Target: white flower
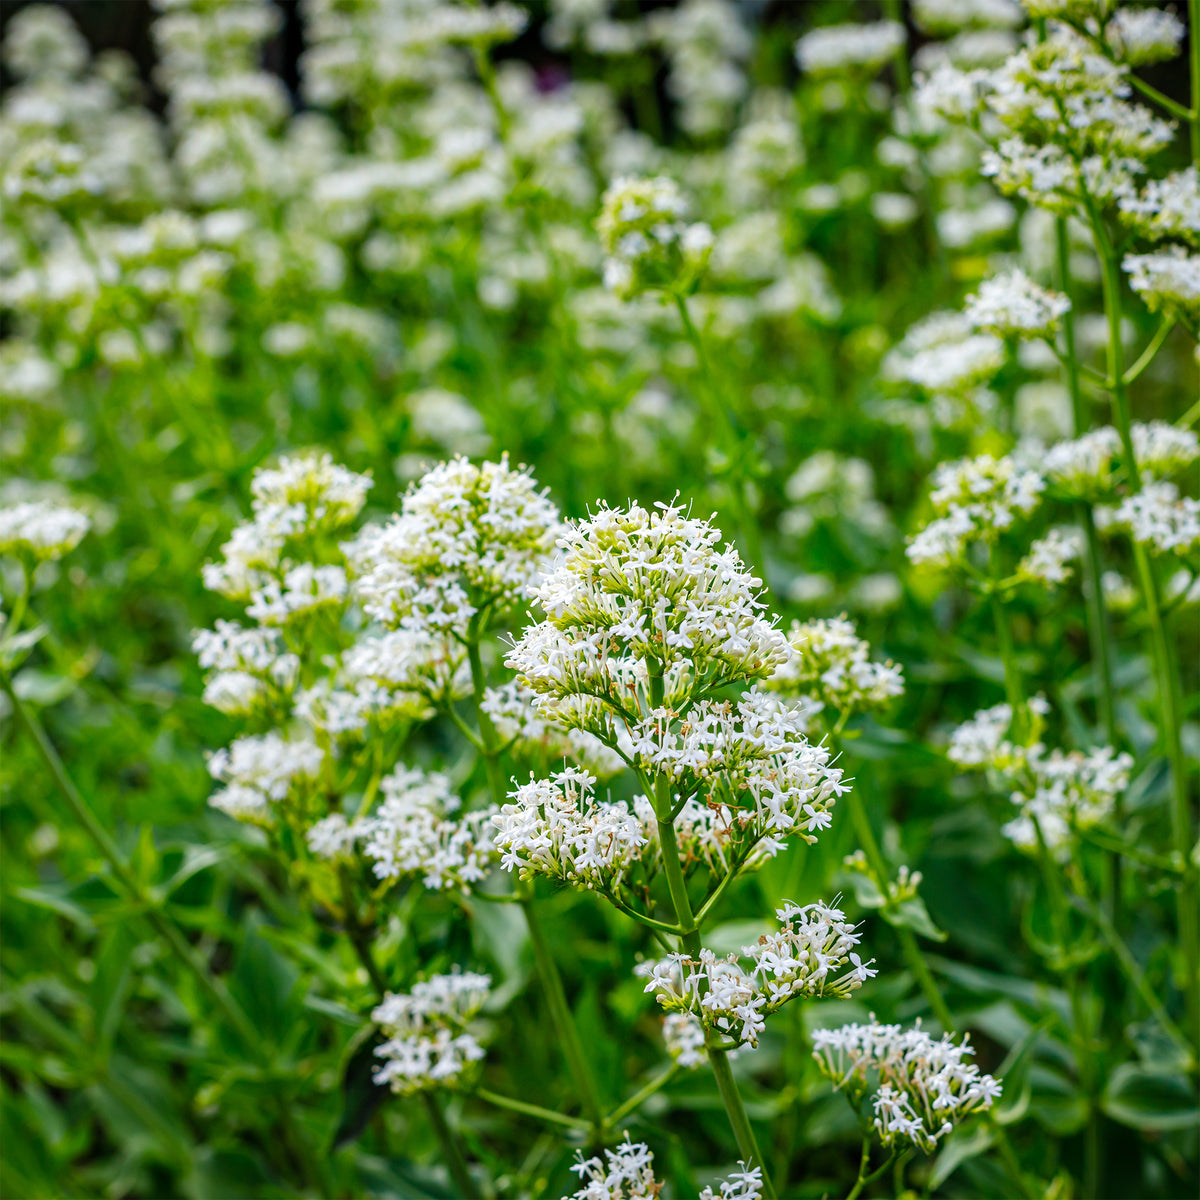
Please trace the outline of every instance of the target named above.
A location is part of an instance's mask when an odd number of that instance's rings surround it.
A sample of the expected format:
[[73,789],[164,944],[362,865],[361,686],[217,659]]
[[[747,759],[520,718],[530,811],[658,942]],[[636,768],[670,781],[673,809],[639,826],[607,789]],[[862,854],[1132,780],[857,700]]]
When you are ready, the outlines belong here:
[[793,654],[764,684],[768,689],[790,693],[803,693],[843,714],[879,706],[904,692],[901,669],[890,662],[871,662],[869,643],[857,636],[853,622],[843,618],[793,622],[788,638]]
[[973,333],[971,325],[960,314],[934,313],[910,329],[901,343],[885,359],[882,370],[886,378],[911,383],[929,392],[961,394],[990,379],[1004,364],[1004,345],[1001,339],[990,333]]
[[398,514],[384,525],[370,527],[343,547],[355,573],[354,592],[368,615],[386,624],[420,632],[465,635],[471,618],[484,606],[500,616],[522,601],[525,591],[538,578],[560,528],[557,509],[524,468],[511,469],[506,458],[477,467],[461,457],[433,468],[406,493]]
[[614,1150],[604,1150],[604,1157],[583,1158],[582,1152],[576,1151],[578,1161],[570,1168],[579,1174],[582,1187],[564,1200],[657,1200],[663,1185],[655,1178],[653,1167],[653,1154],[644,1143],[633,1143],[626,1132],[625,1141]]
[[212,778],[226,785],[210,798],[212,805],[239,819],[272,822],[271,805],[282,804],[295,795],[299,786],[316,778],[324,762],[324,753],[316,744],[306,741],[287,741],[280,733],[273,731],[260,736],[247,736],[236,739],[228,748],[216,751],[210,757],[208,765]]
[[1105,38],[1117,58],[1133,66],[1159,62],[1173,57],[1178,54],[1185,27],[1173,11],[1166,9],[1120,7],[1104,28]]
[[269,579],[251,593],[247,615],[267,625],[285,625],[320,609],[340,606],[347,596],[348,584],[344,568],[336,565],[318,566],[311,563],[302,563],[287,571],[281,581]]
[[1041,465],[1048,484],[1065,497],[1073,499],[1088,499],[1104,493],[1112,486],[1114,465],[1121,452],[1120,435],[1110,425],[1091,430],[1077,438],[1063,441],[1051,446],[1043,456]]
[[852,23],[822,27],[812,30],[797,41],[795,48],[796,58],[802,71],[815,76],[839,74],[874,74],[906,45],[906,35],[903,25],[893,20],[864,24]]
[[678,952],[658,962],[641,964],[636,971],[649,979],[644,990],[653,994],[667,1012],[687,1013],[699,1019],[705,1029],[738,1043],[756,1047],[767,1017],[796,995],[846,997],[876,972],[853,951],[861,938],[840,910],[818,901],[800,908],[788,901],[776,913],[781,928],[775,934],[764,934],[754,945],[743,947],[741,954],[718,958],[711,950],[702,948],[697,959]]
[[1064,583],[1071,577],[1072,569],[1069,564],[1082,556],[1083,548],[1082,536],[1076,528],[1053,528],[1043,537],[1032,542],[1028,554],[1018,563],[1017,575],[1028,581],[1056,585]]
[[868,1092],[872,1076],[878,1075],[878,1087],[873,1102],[875,1128],[885,1146],[909,1143],[928,1154],[933,1152],[941,1138],[969,1113],[990,1108],[1001,1092],[1000,1082],[965,1060],[972,1052],[967,1035],[956,1045],[947,1034],[936,1042],[918,1026],[904,1031],[899,1025],[880,1025],[872,1016],[870,1024],[813,1030],[814,1056],[822,1072],[839,1088],[846,1088],[855,1103]]
[[314,824],[306,833],[306,841],[310,851],[317,857],[327,859],[335,859],[347,856],[351,853],[364,834],[363,824],[357,821],[349,822],[343,813],[334,813]]
[[687,203],[676,182],[664,176],[645,179],[624,176],[614,181],[605,192],[596,226],[605,256],[605,284],[625,300],[647,289],[688,288],[704,269],[713,245],[713,233],[707,225],[686,222]]
[[715,1193],[710,1185],[703,1188],[698,1196],[698,1200],[759,1200],[763,1182],[762,1169],[758,1167],[748,1168],[745,1161],[739,1160],[738,1169],[723,1180],[718,1181],[718,1189]]
[[1051,335],[1059,320],[1071,307],[1067,296],[1038,287],[1019,267],[984,281],[976,294],[968,297],[965,315],[974,328],[1003,336],[1031,337]]
[[256,511],[265,506],[303,505],[307,516],[306,528],[313,531],[339,528],[350,522],[361,510],[371,483],[370,474],[358,474],[334,462],[329,453],[314,453],[282,458],[274,468],[257,470],[250,485]]
[[1123,260],[1122,267],[1130,276],[1130,287],[1140,294],[1151,311],[1174,307],[1190,312],[1200,310],[1200,254],[1189,254],[1183,247],[1175,245],[1154,254],[1127,254]]
[[375,1049],[375,1054],[384,1060],[374,1073],[374,1081],[402,1096],[437,1088],[459,1087],[473,1064],[483,1059],[484,1051],[475,1036],[463,1029],[487,999],[491,976],[458,972],[448,975],[438,975],[413,986],[410,993],[388,993],[371,1015],[390,1040]]
[[365,857],[372,862],[375,875],[382,880],[395,880],[407,875],[420,876],[425,887],[433,889],[454,888],[468,890],[470,885],[484,879],[497,858],[490,838],[495,806],[454,816],[460,805],[445,775],[399,766],[380,784],[384,798],[372,816],[356,822]]
[[1149,546],[1153,552],[1187,554],[1200,545],[1200,500],[1180,496],[1176,486],[1168,482],[1146,482],[1140,491],[1123,500],[1112,515],[1112,525],[1127,530],[1132,540]]
[[664,1042],[669,1056],[682,1067],[693,1070],[707,1062],[704,1026],[691,1012],[670,1012],[663,1015],[662,1026]]
[[91,519],[84,513],[72,507],[47,501],[35,500],[0,507],[0,554],[28,557],[38,562],[57,560],[76,547],[91,527]]
[[1147,182],[1140,195],[1125,196],[1119,201],[1120,219],[1143,236],[1156,240],[1173,237],[1183,239],[1195,245],[1200,242],[1200,174],[1196,165]]

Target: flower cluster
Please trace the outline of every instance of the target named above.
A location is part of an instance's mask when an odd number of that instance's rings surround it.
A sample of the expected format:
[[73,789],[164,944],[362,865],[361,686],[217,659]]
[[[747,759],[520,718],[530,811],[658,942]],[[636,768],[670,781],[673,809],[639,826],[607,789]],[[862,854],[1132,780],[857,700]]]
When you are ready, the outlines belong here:
[[494,807],[457,815],[461,801],[450,790],[449,781],[443,773],[428,773],[401,765],[382,780],[380,787],[384,797],[373,814],[352,826],[378,879],[393,881],[407,876],[420,877],[426,888],[439,889],[452,887],[465,890],[485,877],[496,858],[490,837]]
[[1037,738],[1042,718],[1048,710],[1043,700],[1030,703],[1034,738],[1026,745],[1014,743],[1009,737],[1013,716],[1011,707],[1005,703],[980,712],[953,733],[947,757],[962,766],[995,771],[1020,811],[1018,816],[1003,826],[1003,832],[1020,850],[1036,851],[1041,841],[1058,859],[1069,856],[1073,829],[1095,826],[1111,815],[1118,796],[1128,785],[1133,758],[1106,745],[1084,752],[1049,751]]
[[975,543],[991,544],[1021,516],[1028,516],[1038,505],[1046,483],[1037,472],[1020,467],[1010,455],[999,459],[987,454],[940,465],[934,475],[931,498],[937,517],[910,540],[907,552],[913,563],[950,568],[964,561],[969,546]]
[[1153,553],[1188,555],[1200,545],[1200,500],[1180,495],[1178,488],[1168,481],[1145,482],[1141,490],[1125,498],[1115,509],[1098,512],[1098,524],[1126,531],[1133,540],[1149,547]]
[[967,298],[965,316],[974,329],[999,335],[1025,338],[1051,336],[1060,319],[1071,308],[1067,296],[1049,291],[1037,285],[1018,267],[1010,271],[983,281],[977,293]]
[[209,771],[213,779],[225,785],[211,797],[210,804],[236,818],[266,825],[274,824],[274,806],[303,799],[303,789],[316,778],[324,762],[324,753],[314,742],[304,740],[290,741],[273,731],[263,735],[238,737],[229,747],[214,752],[209,759]]
[[604,276],[606,285],[619,296],[627,299],[651,288],[688,292],[704,270],[715,239],[707,224],[686,222],[687,204],[676,182],[663,176],[646,179],[626,177],[615,180],[604,194],[597,228],[605,255]]
[[890,662],[871,661],[869,644],[858,636],[853,622],[843,617],[793,623],[788,638],[793,654],[765,683],[765,687],[789,694],[804,694],[844,715],[883,705],[904,692],[902,669]]
[[854,23],[817,28],[801,37],[794,48],[801,71],[817,76],[842,74],[868,76],[876,73],[905,46],[906,36],[903,25],[895,21],[882,21],[869,24]]
[[902,341],[886,358],[883,367],[885,378],[909,383],[935,395],[965,393],[993,377],[1004,363],[1004,344],[995,334],[977,332],[969,319],[961,313],[935,313],[910,328]]
[[1017,575],[1024,581],[1055,586],[1065,583],[1072,575],[1071,563],[1083,556],[1083,537],[1076,528],[1056,527],[1031,543],[1028,553],[1018,562]]
[[937,1042],[918,1026],[910,1029],[877,1023],[872,1015],[869,1025],[851,1024],[835,1029],[813,1030],[814,1057],[823,1074],[848,1093],[856,1104],[870,1089],[873,1077],[879,1080],[871,1103],[875,1114],[873,1124],[885,1147],[910,1144],[928,1155],[969,1113],[989,1109],[1002,1092],[1000,1082],[965,1060],[972,1051],[967,1037],[958,1045],[946,1034]]
[[[625,1141],[612,1150],[605,1149],[603,1155],[585,1159],[582,1152],[576,1151],[578,1161],[571,1168],[580,1175],[581,1188],[562,1200],[657,1200],[664,1185],[654,1176],[653,1154],[644,1143],[633,1143],[626,1132]],[[700,1191],[698,1200],[759,1200],[762,1188],[762,1171],[759,1167],[748,1168],[745,1162],[739,1162],[737,1171],[717,1183],[717,1192],[709,1184]]]
[[796,996],[846,996],[877,972],[854,952],[860,936],[841,911],[819,901],[801,908],[789,902],[775,912],[781,927],[776,933],[762,935],[758,942],[722,959],[704,948],[696,959],[679,952],[655,963],[643,964],[638,971],[649,979],[645,987],[668,1012],[692,1014],[707,1031],[755,1048],[765,1027],[765,1018]]
[[76,547],[91,527],[91,519],[83,512],[74,507],[42,500],[33,500],[0,507],[0,553],[39,562],[57,560]]
[[435,976],[414,985],[409,993],[388,993],[371,1015],[388,1039],[374,1051],[383,1061],[372,1076],[377,1084],[389,1086],[396,1094],[409,1095],[431,1089],[460,1087],[469,1079],[472,1066],[484,1058],[484,1051],[476,1037],[464,1028],[487,1000],[491,976],[465,972]]
[[400,512],[383,525],[368,527],[344,548],[355,575],[353,589],[365,612],[380,623],[422,636],[445,634],[465,637],[469,623],[479,612],[502,613],[512,608],[539,576],[560,529],[557,508],[538,487],[526,468],[511,469],[505,456],[477,467],[462,457],[433,467],[403,497]]

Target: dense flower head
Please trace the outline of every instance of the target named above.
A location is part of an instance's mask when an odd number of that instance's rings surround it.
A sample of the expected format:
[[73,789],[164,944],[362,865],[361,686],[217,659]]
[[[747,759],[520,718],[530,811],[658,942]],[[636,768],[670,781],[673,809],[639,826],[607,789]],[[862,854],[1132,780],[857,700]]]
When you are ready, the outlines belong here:
[[561,1200],[657,1200],[663,1185],[655,1177],[653,1166],[653,1154],[644,1143],[633,1143],[626,1132],[625,1141],[612,1150],[606,1149],[603,1155],[585,1159],[580,1151],[576,1152],[577,1162],[570,1168],[580,1176],[581,1187],[576,1192]]
[[803,694],[841,713],[851,713],[881,706],[904,690],[902,670],[891,662],[875,662],[870,659],[870,644],[858,636],[854,624],[844,617],[793,623],[787,638],[793,654],[763,685],[767,688],[791,694]]
[[930,393],[960,395],[989,380],[1004,363],[1004,343],[995,334],[975,332],[967,318],[957,313],[934,313],[911,327],[901,342],[885,359],[882,370],[886,378],[910,383]]
[[264,735],[239,737],[230,746],[212,753],[208,764],[211,777],[225,785],[211,797],[210,804],[236,818],[269,825],[274,823],[273,807],[285,803],[296,796],[298,791],[316,778],[325,760],[325,754],[314,742],[303,740],[287,740],[278,732],[272,731]]
[[1142,236],[1150,239],[1179,238],[1195,246],[1200,244],[1200,171],[1193,165],[1161,178],[1149,180],[1139,194],[1122,197],[1119,202],[1119,214],[1122,221]]
[[1114,510],[1097,511],[1097,524],[1126,531],[1132,540],[1148,547],[1153,553],[1186,555],[1194,552],[1200,545],[1200,500],[1182,495],[1174,484],[1163,481],[1145,482],[1139,491],[1123,499]]
[[814,1057],[821,1071],[839,1088],[845,1088],[855,1103],[871,1089],[873,1079],[879,1079],[872,1103],[875,1129],[886,1147],[912,1145],[928,1154],[966,1115],[990,1108],[1001,1093],[1000,1082],[965,1060],[973,1053],[967,1036],[957,1045],[947,1033],[937,1042],[917,1025],[910,1029],[877,1023],[873,1016],[869,1024],[850,1024],[834,1029],[813,1030]]
[[689,291],[704,269],[715,239],[708,224],[686,222],[687,202],[675,181],[665,176],[642,179],[625,176],[614,181],[604,193],[597,227],[605,257],[604,275],[606,285],[619,296],[626,299],[650,288]]
[[808,32],[797,41],[795,48],[797,61],[802,71],[815,76],[843,74],[869,75],[877,72],[905,46],[906,36],[903,25],[895,21],[882,21],[871,23],[851,23],[821,27]]
[[739,1159],[738,1170],[718,1182],[716,1192],[711,1185],[707,1185],[698,1193],[698,1200],[759,1200],[762,1190],[763,1176],[761,1167],[748,1167],[745,1161]]
[[1113,14],[1103,29],[1105,40],[1117,58],[1133,67],[1159,62],[1177,56],[1185,29],[1184,24],[1171,9],[1122,7]]
[[0,554],[31,559],[36,562],[57,560],[76,547],[91,527],[92,522],[87,514],[72,506],[44,500],[32,500],[0,507]]
[[1020,517],[1027,516],[1037,508],[1046,483],[1039,473],[1023,468],[1011,455],[998,459],[988,454],[939,465],[934,475],[931,496],[936,518],[911,539],[907,552],[913,563],[944,567],[960,564],[973,542],[992,543]]
[[1030,704],[1034,735],[1027,745],[1010,740],[1013,715],[1010,705],[1003,704],[981,711],[954,732],[947,754],[951,760],[964,767],[994,771],[1019,809],[1018,816],[1003,826],[1002,832],[1022,850],[1036,852],[1040,837],[1054,856],[1065,859],[1070,854],[1072,829],[1092,826],[1112,815],[1117,797],[1128,785],[1133,758],[1104,745],[1087,752],[1050,750],[1037,738],[1048,706],[1036,698]]
[[1072,307],[1067,296],[1039,287],[1018,267],[984,281],[977,292],[967,299],[966,317],[974,328],[1003,336],[1034,337],[1051,335],[1062,316]]
[[306,512],[308,529],[340,528],[354,519],[363,507],[371,482],[370,474],[358,474],[335,462],[329,453],[315,453],[281,458],[275,467],[257,471],[251,484],[254,507],[302,505]]
[[385,524],[369,527],[343,547],[354,571],[354,592],[368,615],[388,626],[465,636],[471,619],[484,610],[501,615],[522,602],[525,592],[539,577],[561,527],[556,506],[540,491],[527,468],[509,468],[506,455],[498,462],[486,462],[477,467],[462,457],[437,465],[412,486],[403,499],[400,512]]
[[380,880],[396,880],[406,876],[419,877],[428,889],[456,888],[464,890],[483,879],[497,858],[490,835],[495,806],[460,814],[461,801],[451,790],[447,776],[439,772],[430,773],[400,765],[380,782],[383,798],[372,815],[356,822],[356,833],[362,844],[364,857],[372,863],[374,873]]
[[709,687],[767,677],[789,654],[785,638],[764,615],[764,604],[758,597],[761,581],[746,570],[733,547],[718,549],[720,531],[707,521],[692,518],[676,505],[658,504],[652,511],[635,504],[627,509],[600,508],[593,516],[570,526],[559,541],[565,555],[532,593],[547,619],[526,629],[505,660],[527,686],[541,697],[541,707],[586,728],[587,713],[576,706],[592,699],[616,712],[647,710],[650,672],[663,676],[667,703],[688,697],[701,681]]
[[1071,563],[1081,558],[1083,551],[1083,540],[1078,528],[1058,527],[1032,542],[1028,552],[1018,564],[1017,575],[1025,581],[1053,585],[1065,583],[1072,575]]
[[665,1047],[670,1058],[686,1069],[693,1069],[704,1065],[708,1058],[705,1042],[704,1028],[699,1019],[689,1012],[668,1012],[662,1017],[662,1030]]
[[389,1039],[374,1051],[383,1061],[372,1076],[377,1084],[389,1085],[396,1094],[407,1095],[430,1089],[460,1087],[473,1065],[484,1058],[484,1050],[474,1035],[464,1029],[487,999],[491,976],[457,971],[451,974],[434,976],[413,986],[408,993],[388,993],[371,1015]]
[[1161,251],[1147,254],[1127,254],[1122,261],[1123,270],[1130,275],[1130,287],[1140,295],[1152,312],[1161,309],[1179,309],[1186,313],[1200,312],[1200,254],[1190,253],[1182,246],[1172,245]]
[[642,964],[637,971],[649,979],[644,990],[653,994],[667,1012],[688,1013],[699,1019],[707,1031],[755,1048],[767,1017],[795,996],[847,996],[876,972],[852,950],[860,941],[856,927],[846,921],[843,911],[819,901],[803,907],[787,902],[775,912],[781,927],[776,933],[762,935],[757,942],[723,958],[704,948],[696,959],[677,952],[657,962]]
[[206,703],[230,715],[246,715],[289,693],[296,683],[300,664],[297,656],[285,650],[277,629],[248,627],[226,620],[218,620],[212,630],[198,630],[193,635],[192,647],[197,656],[200,667],[208,673],[204,697]]

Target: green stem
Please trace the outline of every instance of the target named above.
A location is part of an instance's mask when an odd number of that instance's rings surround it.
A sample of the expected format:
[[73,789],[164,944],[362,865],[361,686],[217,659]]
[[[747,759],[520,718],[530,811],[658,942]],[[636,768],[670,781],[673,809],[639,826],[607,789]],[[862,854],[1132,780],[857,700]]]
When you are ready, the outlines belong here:
[[589,1121],[559,1113],[553,1110],[505,1096],[482,1088],[476,1088],[473,1094],[486,1103],[543,1121],[573,1129],[588,1131],[593,1127]]
[[452,1180],[457,1190],[457,1196],[465,1200],[480,1200],[480,1192],[472,1177],[462,1152],[457,1136],[451,1128],[433,1091],[425,1090],[420,1093],[431,1125],[438,1140]]
[[[1200,897],[1197,890],[1196,869],[1189,856],[1194,839],[1188,791],[1187,765],[1182,742],[1180,708],[1180,688],[1177,659],[1170,645],[1162,614],[1158,585],[1145,545],[1134,540],[1133,551],[1146,608],[1158,686],[1161,729],[1171,774],[1173,848],[1185,864],[1185,873],[1177,894],[1177,915],[1184,977],[1182,986],[1188,1017],[1187,1026],[1196,1046],[1200,1049]],[[1125,469],[1130,487],[1135,490],[1141,487],[1140,473],[1131,436],[1129,402],[1125,387],[1121,335],[1122,315],[1119,264],[1099,215],[1092,210],[1092,224],[1101,261],[1104,302],[1109,325],[1108,366],[1112,386],[1113,410],[1122,444]]]
[[[1195,125],[1195,113],[1193,109],[1187,108],[1175,101],[1134,74],[1130,73],[1127,77],[1130,83],[1145,96],[1158,104],[1179,119],[1192,123],[1194,131]],[[1192,153],[1195,157],[1195,148]],[[1194,29],[1195,25],[1190,26]]]
[[[597,1138],[603,1130],[603,1106],[566,998],[561,976],[545,938],[530,887],[518,896],[533,947],[536,967],[548,1004],[552,1021],[582,1104]],[[499,806],[507,802],[507,788],[499,762],[499,740],[493,723],[482,706],[486,685],[479,640],[479,613],[471,619],[467,639],[467,648],[472,680],[474,705],[485,767],[494,801]]]
[[644,1086],[610,1113],[606,1119],[606,1124],[611,1128],[633,1112],[660,1090],[677,1074],[680,1068],[677,1062],[673,1062],[667,1069]]
[[856,1200],[866,1184],[867,1170],[869,1163],[871,1144],[869,1137],[863,1136],[860,1161],[855,1184],[847,1195],[846,1200]]
[[758,1145],[730,1066],[727,1051],[710,1047],[708,1051],[709,1062],[741,1155],[748,1166],[758,1164],[763,1174],[762,1195],[768,1200],[776,1200],[776,1194]]
[[1200,31],[1200,0],[1188,0],[1188,23],[1190,50],[1189,56],[1191,89],[1190,90],[1191,115],[1190,120],[1190,136],[1191,154],[1193,163],[1200,163]]

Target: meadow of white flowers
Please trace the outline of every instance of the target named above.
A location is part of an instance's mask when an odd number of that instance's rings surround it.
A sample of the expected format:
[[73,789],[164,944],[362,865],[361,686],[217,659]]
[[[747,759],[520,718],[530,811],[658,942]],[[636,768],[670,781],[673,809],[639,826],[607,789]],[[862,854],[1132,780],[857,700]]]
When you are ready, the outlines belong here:
[[[884,0],[477,3],[423,0],[151,0],[149,79],[123,51],[91,47],[66,7],[34,3],[4,13],[0,145],[0,826],[4,850],[0,1190],[11,1196],[773,1200],[777,1197],[1190,1198],[1200,1182],[1200,907],[1196,769],[1200,740],[1200,10],[1104,0]],[[268,65],[298,45],[298,87]]]

